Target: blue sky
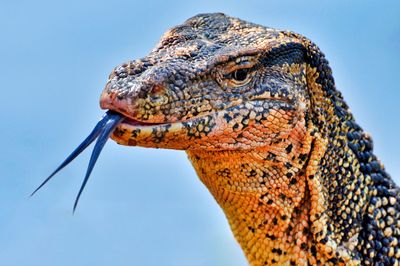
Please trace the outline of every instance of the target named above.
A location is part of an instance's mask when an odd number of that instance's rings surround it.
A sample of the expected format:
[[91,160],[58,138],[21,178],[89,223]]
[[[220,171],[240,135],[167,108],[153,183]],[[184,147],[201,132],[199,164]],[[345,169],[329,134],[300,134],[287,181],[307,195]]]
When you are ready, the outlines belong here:
[[72,205],[87,166],[90,152],[86,152],[60,174],[32,199],[27,196],[65,157],[86,136],[103,113],[98,104],[99,95],[112,68],[119,63],[146,55],[166,29],[177,24],[198,13],[221,12],[264,25],[291,30],[304,34],[317,43],[325,53],[332,67],[337,86],[343,93],[359,124],[373,136],[376,153],[385,164],[389,173],[400,183],[399,104],[400,92],[398,82],[400,66],[400,5],[395,1],[328,1],[315,0],[311,1],[148,1],[38,1],[17,0],[0,3],[0,79],[1,83],[0,166],[0,265],[9,265],[247,265],[245,260],[229,229],[223,214],[209,193],[197,178],[184,152],[123,147],[111,142],[107,143],[78,206],[77,212],[72,217]]

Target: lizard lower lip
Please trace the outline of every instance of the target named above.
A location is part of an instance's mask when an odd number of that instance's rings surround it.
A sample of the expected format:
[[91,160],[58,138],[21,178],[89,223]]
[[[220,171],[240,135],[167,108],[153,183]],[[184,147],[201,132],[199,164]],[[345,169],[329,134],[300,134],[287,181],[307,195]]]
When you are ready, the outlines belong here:
[[128,125],[137,126],[152,126],[164,124],[166,123],[158,123],[144,122],[133,119],[126,117],[125,118],[121,123],[130,124]]

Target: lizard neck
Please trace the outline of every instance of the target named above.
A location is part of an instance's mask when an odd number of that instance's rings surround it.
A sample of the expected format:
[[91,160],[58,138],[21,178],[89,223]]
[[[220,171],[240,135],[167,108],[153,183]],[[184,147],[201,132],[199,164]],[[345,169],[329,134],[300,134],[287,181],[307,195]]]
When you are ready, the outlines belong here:
[[289,264],[290,262],[298,264],[307,263],[307,256],[306,252],[310,238],[310,231],[309,212],[311,202],[306,180],[306,168],[312,144],[312,138],[309,134],[300,141],[296,141],[289,139],[273,146],[253,150],[223,151],[214,152],[208,151],[186,151],[199,177],[212,194],[225,213],[235,237],[241,246],[251,265]]

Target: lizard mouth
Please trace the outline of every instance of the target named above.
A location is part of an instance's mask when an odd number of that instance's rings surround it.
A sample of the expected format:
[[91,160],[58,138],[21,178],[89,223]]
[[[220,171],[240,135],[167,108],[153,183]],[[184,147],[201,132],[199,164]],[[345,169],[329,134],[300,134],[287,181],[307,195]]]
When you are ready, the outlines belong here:
[[145,122],[139,121],[125,116],[123,120],[119,123],[122,124],[126,124],[132,126],[138,127],[139,126],[143,127],[146,126],[154,126],[166,124],[170,124],[167,122],[163,123],[159,123]]
[[[120,129],[126,129],[130,130],[137,129],[142,129],[145,131],[151,131],[156,127],[161,127],[165,126],[174,131],[182,129],[183,123],[194,124],[208,115],[199,116],[183,121],[179,121],[159,123],[145,122],[136,120],[118,112],[109,109],[96,125],[92,131],[80,145],[48,176],[33,192],[31,196],[35,194],[40,189],[61,170],[75,159],[80,154],[93,142],[97,139],[96,143],[93,149],[92,153],[84,179],[75,200],[73,211],[75,211],[81,195],[85,187],[97,160],[105,144],[113,132],[115,137],[119,137],[114,133]],[[287,107],[292,106],[286,101],[278,100],[274,99],[273,102],[278,103]],[[236,105],[229,108],[222,110],[222,112],[237,107]]]

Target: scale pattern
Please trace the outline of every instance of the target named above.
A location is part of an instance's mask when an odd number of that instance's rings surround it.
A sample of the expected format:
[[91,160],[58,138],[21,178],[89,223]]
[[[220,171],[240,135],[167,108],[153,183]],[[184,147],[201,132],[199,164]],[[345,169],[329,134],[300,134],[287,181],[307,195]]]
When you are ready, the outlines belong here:
[[251,265],[400,265],[400,219],[399,190],[374,154],[372,140],[355,121],[341,94],[335,87],[331,70],[324,55],[314,43],[299,34],[268,28],[217,13],[198,15],[167,31],[156,46],[146,57],[125,63],[115,68],[111,74],[101,97],[101,107],[122,113],[126,118],[114,131],[112,138],[122,145],[185,150],[199,177],[212,194],[225,213],[234,235]]

